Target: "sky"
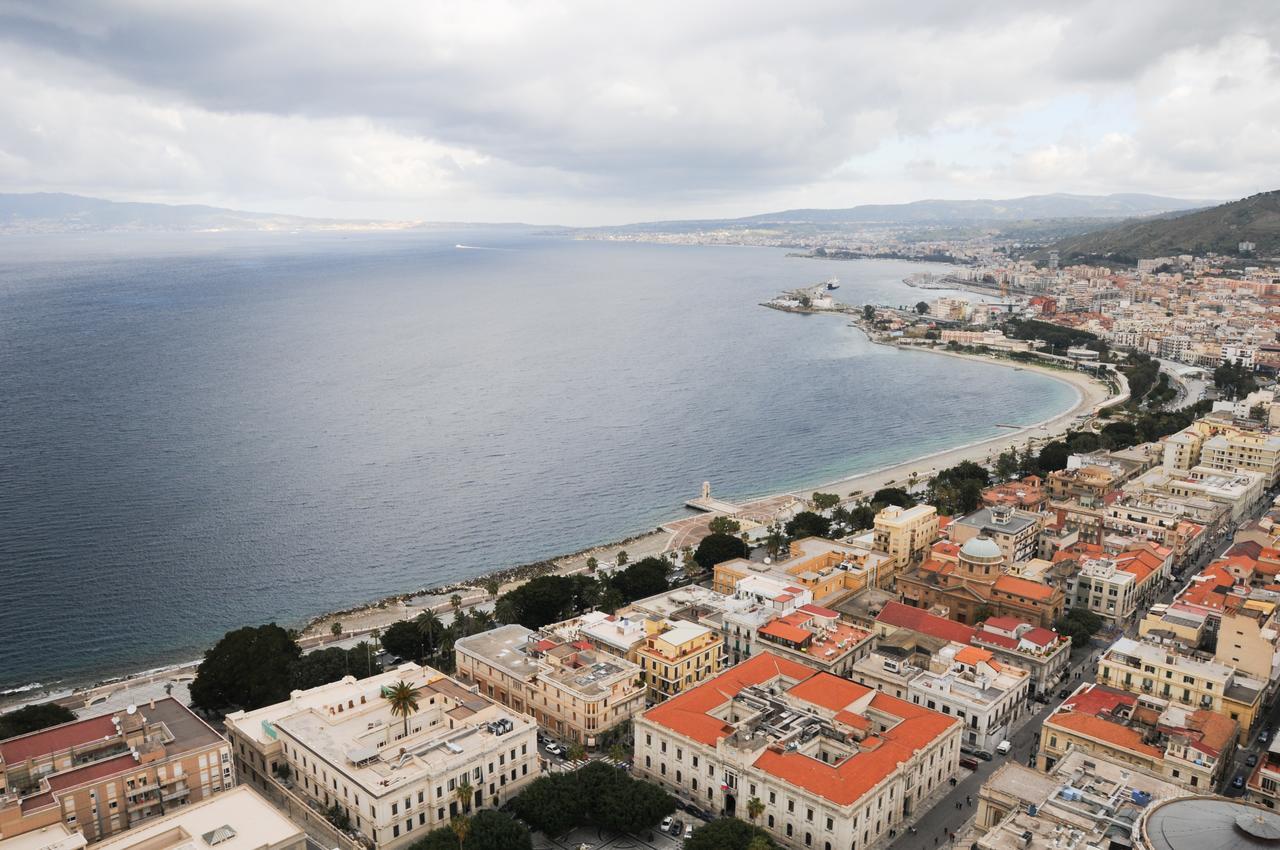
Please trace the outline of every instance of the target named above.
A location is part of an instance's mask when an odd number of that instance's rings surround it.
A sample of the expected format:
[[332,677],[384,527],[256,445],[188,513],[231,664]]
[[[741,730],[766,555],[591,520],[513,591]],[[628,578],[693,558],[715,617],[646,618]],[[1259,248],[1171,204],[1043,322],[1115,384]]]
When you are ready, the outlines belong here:
[[1280,185],[1280,2],[1147,0],[1051,2],[783,2],[652,0],[643,3],[362,0],[358,2],[0,0],[0,192],[62,191],[120,200],[193,203],[319,216],[444,221],[514,221],[589,225],[660,219],[736,216],[796,207],[840,207],[931,198],[1003,198],[1054,192],[1141,192],[1185,198],[1233,199]]

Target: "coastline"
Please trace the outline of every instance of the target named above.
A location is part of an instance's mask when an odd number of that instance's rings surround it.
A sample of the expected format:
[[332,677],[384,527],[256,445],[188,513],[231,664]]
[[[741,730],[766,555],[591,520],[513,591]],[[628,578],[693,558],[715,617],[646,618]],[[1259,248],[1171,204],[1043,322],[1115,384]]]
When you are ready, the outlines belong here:
[[[304,649],[318,648],[366,636],[399,620],[410,619],[427,609],[450,616],[450,596],[456,593],[463,597],[463,609],[493,601],[484,584],[496,579],[502,594],[534,577],[551,573],[567,575],[585,572],[588,557],[610,562],[620,549],[626,549],[632,561],[669,551],[678,534],[662,527],[625,538],[435,587],[391,594],[361,605],[317,615],[302,623],[296,623]],[[1081,373],[922,346],[903,346],[879,340],[858,323],[854,325],[874,343],[906,351],[921,351],[1039,373],[1073,386],[1077,401],[1063,412],[1009,432],[959,445],[799,490],[767,494],[745,502],[793,495],[806,500],[815,492],[835,492],[843,498],[869,494],[878,489],[909,481],[913,473],[921,479],[964,460],[983,462],[1007,449],[1056,438],[1077,418],[1112,396],[1100,382]],[[32,689],[0,696],[0,710],[9,710],[24,704],[57,699],[75,710],[143,684],[166,682],[184,687],[192,678],[199,658],[78,685],[62,681],[47,689]],[[328,631],[334,622],[342,622],[342,635],[335,637]]]

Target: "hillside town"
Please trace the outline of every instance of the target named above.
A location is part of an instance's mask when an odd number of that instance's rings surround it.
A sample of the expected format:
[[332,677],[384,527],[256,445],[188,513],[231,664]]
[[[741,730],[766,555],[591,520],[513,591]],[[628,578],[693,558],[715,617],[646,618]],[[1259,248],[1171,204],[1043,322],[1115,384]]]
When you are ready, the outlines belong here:
[[[1280,836],[1280,742],[1275,741],[1280,654],[1280,402],[1272,385],[1280,362],[1280,271],[1187,255],[1140,261],[1135,270],[1024,260],[957,266],[947,284],[988,293],[986,300],[946,295],[903,308],[867,304],[861,324],[879,342],[1092,374],[1116,392],[1062,435],[855,496],[814,493],[765,522],[703,495],[711,520],[679,550],[528,578],[358,635],[335,621],[331,637],[306,646],[275,624],[229,632],[180,691],[106,709],[94,697],[26,707],[0,717],[0,850],[193,847],[366,850],[511,847],[794,848],[861,850],[974,847],[1001,850],[1115,846],[1167,850],[1208,846],[1206,835],[1240,829],[1252,847]],[[1178,830],[1191,817],[1203,831]]]

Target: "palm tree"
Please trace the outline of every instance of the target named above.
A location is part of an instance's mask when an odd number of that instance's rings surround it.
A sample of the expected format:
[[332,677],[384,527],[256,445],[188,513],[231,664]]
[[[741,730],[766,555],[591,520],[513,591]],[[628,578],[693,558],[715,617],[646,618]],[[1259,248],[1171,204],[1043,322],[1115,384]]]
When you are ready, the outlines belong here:
[[502,586],[501,582],[496,578],[489,578],[484,581],[483,586],[490,596],[491,598],[496,599]]
[[[436,642],[444,630],[443,623],[433,611],[425,610],[415,619],[415,625],[423,640],[424,646],[424,658],[435,653],[437,646]],[[429,648],[430,652],[425,651]]]
[[459,850],[462,850],[465,841],[470,831],[470,819],[464,815],[458,815],[450,819],[450,827],[458,839]]
[[462,604],[462,597],[458,594],[454,593],[450,598],[450,604],[455,613],[455,614],[461,610]]
[[763,813],[765,809],[765,805],[758,797],[752,797],[747,801],[746,809],[749,820],[754,824]]
[[456,788],[455,793],[455,797],[459,803],[463,815],[467,814],[470,808],[474,794],[474,790],[469,781],[464,779]]
[[405,738],[409,735],[408,723],[409,717],[419,709],[418,700],[419,690],[409,682],[402,680],[384,688],[383,697],[388,701],[392,715],[403,718]]

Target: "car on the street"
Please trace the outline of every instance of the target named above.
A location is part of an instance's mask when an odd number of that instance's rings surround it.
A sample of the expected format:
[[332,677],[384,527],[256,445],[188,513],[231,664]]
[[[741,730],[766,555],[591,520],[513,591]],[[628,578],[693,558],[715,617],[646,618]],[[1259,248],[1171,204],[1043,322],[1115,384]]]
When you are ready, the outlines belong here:
[[992,761],[993,755],[989,752],[984,750],[980,750],[975,753],[976,757],[984,761]]
[[1238,774],[1231,780],[1231,787],[1234,789],[1240,789],[1244,787],[1244,777],[1242,774]]
[[664,832],[670,832],[671,828],[673,824],[673,819],[671,816],[667,816],[662,820],[660,828]]
[[977,751],[975,747],[966,744],[961,746],[960,749],[961,753],[965,755],[975,755]]
[[1006,739],[1001,741],[996,748],[996,752],[1002,755],[1006,755],[1012,750],[1012,742]]
[[680,837],[682,834],[684,825],[682,821],[677,819],[671,824],[670,834],[676,837]]
[[1246,765],[1250,767],[1255,767],[1258,761],[1258,757],[1257,754],[1253,753],[1249,753],[1246,759]]
[[550,754],[557,757],[562,757],[562,751],[558,744],[550,743],[545,746],[545,750]]
[[693,828],[692,824],[690,824],[685,826],[683,837],[686,840],[691,838],[693,834]]
[[1064,699],[1069,696],[1069,689],[1063,687],[1058,693],[1058,699]]
[[1270,736],[1270,730],[1264,729],[1259,734],[1257,739],[1259,743],[1265,744],[1269,742]]
[[962,756],[959,760],[959,765],[967,769],[974,770],[978,768],[979,764],[978,760],[972,756]]

